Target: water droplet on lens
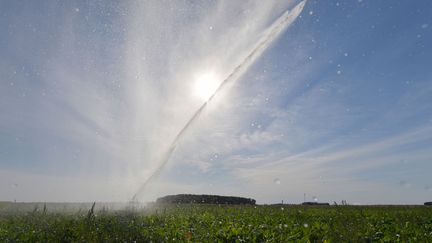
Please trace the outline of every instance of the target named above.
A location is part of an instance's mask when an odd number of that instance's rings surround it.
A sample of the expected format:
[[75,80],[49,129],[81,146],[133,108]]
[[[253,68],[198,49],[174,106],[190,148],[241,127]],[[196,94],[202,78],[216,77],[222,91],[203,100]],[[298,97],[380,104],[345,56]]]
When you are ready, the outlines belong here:
[[275,184],[280,185],[281,183],[281,182],[279,178],[275,178],[274,181]]

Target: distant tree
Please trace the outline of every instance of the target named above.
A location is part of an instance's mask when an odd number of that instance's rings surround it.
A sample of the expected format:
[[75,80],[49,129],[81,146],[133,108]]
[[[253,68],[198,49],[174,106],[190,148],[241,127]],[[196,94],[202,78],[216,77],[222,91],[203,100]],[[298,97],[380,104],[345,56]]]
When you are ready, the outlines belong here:
[[331,204],[327,203],[313,202],[303,202],[302,205],[312,205],[327,206]]
[[158,203],[168,203],[183,204],[187,203],[208,204],[242,204],[255,205],[256,201],[254,199],[248,198],[228,196],[210,195],[204,195],[184,194],[180,194],[176,195],[170,195],[159,198],[155,201]]

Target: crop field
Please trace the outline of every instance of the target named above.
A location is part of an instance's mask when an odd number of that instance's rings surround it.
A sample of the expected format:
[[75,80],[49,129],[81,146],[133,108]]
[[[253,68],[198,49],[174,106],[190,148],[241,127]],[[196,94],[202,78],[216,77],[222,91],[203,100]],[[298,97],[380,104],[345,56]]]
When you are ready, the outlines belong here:
[[420,206],[290,206],[286,205],[268,206],[235,206],[213,205],[190,205],[159,206],[150,208],[131,210],[81,209],[69,212],[38,207],[28,211],[10,210],[0,209],[0,242],[137,242],[291,242],[295,241],[304,242],[432,242],[432,207]]

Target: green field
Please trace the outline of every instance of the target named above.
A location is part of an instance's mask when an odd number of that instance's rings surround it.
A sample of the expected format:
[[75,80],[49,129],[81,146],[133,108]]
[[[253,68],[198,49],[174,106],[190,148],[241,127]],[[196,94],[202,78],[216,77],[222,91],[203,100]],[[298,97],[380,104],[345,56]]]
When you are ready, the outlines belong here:
[[174,205],[176,206],[156,207],[137,210],[120,210],[114,211],[99,209],[92,210],[84,209],[72,212],[52,211],[39,207],[31,211],[7,210],[0,210],[0,242],[145,242],[261,242],[420,242],[432,242],[432,207],[418,206],[291,206],[285,205],[271,206]]

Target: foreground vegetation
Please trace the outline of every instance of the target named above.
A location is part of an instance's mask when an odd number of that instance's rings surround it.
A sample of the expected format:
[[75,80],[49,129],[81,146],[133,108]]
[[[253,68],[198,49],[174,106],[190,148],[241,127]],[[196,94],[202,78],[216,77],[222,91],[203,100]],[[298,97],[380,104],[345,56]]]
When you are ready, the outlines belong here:
[[271,206],[233,206],[211,205],[176,205],[164,207],[160,206],[142,210],[113,211],[90,209],[73,212],[51,212],[45,208],[37,209],[30,212],[23,212],[7,210],[0,210],[0,242],[115,242],[170,242],[174,241],[211,242],[286,242],[294,241],[309,242],[432,242],[432,207],[420,206],[376,206],[372,207],[360,206],[289,206],[285,205]]

